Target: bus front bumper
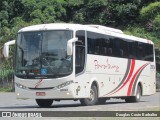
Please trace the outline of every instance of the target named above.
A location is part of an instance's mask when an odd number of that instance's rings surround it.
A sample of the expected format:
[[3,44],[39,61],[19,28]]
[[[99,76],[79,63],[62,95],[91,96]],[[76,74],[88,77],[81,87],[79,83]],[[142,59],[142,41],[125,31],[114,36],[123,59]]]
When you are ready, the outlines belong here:
[[36,89],[38,90],[34,89],[35,90],[31,89],[23,89],[16,86],[15,87],[15,91],[17,100],[18,99],[74,99],[74,95],[72,91],[73,90],[71,90],[68,88],[67,87],[62,89],[48,89],[50,90],[42,89]]

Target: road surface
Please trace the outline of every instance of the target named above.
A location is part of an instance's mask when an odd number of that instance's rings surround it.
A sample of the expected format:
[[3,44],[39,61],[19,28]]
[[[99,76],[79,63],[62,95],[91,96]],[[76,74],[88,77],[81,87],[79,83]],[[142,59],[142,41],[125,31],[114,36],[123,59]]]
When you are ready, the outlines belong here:
[[159,110],[160,112],[160,92],[157,92],[156,94],[149,96],[144,96],[142,97],[140,102],[138,103],[125,103],[125,101],[120,99],[111,99],[106,101],[106,104],[102,105],[86,106],[81,106],[80,102],[78,101],[74,101],[70,100],[62,101],[58,102],[54,101],[51,108],[39,108],[34,99],[20,100],[22,99],[16,99],[16,97],[14,93],[0,93],[0,111],[22,111],[22,110],[25,111],[140,111]]

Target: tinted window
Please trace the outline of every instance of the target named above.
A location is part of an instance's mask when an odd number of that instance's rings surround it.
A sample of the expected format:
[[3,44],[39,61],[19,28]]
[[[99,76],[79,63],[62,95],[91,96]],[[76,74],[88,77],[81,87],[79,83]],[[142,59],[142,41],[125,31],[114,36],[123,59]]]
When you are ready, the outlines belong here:
[[137,59],[140,60],[144,60],[145,56],[145,52],[144,54],[145,50],[144,52],[145,48],[145,44],[140,42],[137,42],[137,48],[136,46],[137,50]]
[[91,32],[87,32],[87,40],[88,50],[88,54],[102,55],[106,56],[110,56],[124,58],[135,59],[140,60],[153,61],[153,45],[140,42],[129,40],[121,38],[113,37],[97,33]]
[[132,59],[136,59],[136,55],[137,51],[136,46],[137,48],[136,43],[135,41],[128,41],[128,48],[129,52],[128,55],[129,53],[128,58]]
[[90,32],[87,32],[87,39],[88,49],[88,53],[91,54],[95,54],[95,48],[96,42],[95,37],[96,37],[94,33]]
[[75,61],[76,65],[76,74],[82,72],[84,68],[85,58],[85,31],[79,30],[81,31],[77,31],[76,34],[77,39],[78,37],[78,41],[76,43],[76,61],[75,59],[76,63]]
[[102,42],[102,54],[108,56],[106,55],[110,55],[111,57],[112,54],[113,43],[112,45],[113,41],[110,39],[108,38],[110,37],[105,37],[104,41],[103,39]]
[[153,55],[153,45],[147,44],[146,43],[145,50],[145,60],[148,61],[153,61],[154,60]]

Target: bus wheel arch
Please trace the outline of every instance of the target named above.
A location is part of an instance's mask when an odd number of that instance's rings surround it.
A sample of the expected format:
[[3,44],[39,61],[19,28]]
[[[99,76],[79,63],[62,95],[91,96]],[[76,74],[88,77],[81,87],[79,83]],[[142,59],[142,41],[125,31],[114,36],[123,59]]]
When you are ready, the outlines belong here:
[[94,86],[97,88],[97,96],[99,96],[99,86],[97,82],[98,81],[93,81],[91,85],[91,87]]
[[90,87],[90,94],[89,92],[90,96],[91,97],[87,98],[80,99],[81,104],[87,106],[91,105],[95,105],[97,103],[98,99],[98,85],[96,81],[93,81]]
[[125,100],[128,104],[129,103],[139,102],[141,98],[142,94],[142,87],[140,83],[138,83],[135,96],[132,96],[125,98]]
[[133,95],[133,102],[139,102],[141,98],[142,94],[142,88],[140,83],[138,83],[137,88],[135,95],[134,97]]
[[143,87],[141,82],[139,82],[137,86],[139,86],[141,90],[141,97],[143,94]]

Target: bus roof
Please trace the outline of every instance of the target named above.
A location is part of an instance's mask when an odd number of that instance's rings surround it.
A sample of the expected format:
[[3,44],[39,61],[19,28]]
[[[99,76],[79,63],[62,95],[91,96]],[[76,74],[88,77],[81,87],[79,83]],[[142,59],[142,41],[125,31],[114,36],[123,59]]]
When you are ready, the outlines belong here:
[[111,36],[117,37],[130,40],[138,41],[146,43],[153,44],[153,42],[149,40],[137,37],[131,35],[127,35],[122,32],[121,30],[117,29],[104,26],[98,25],[86,25],[78,24],[62,23],[50,23],[48,24],[44,24],[34,25],[26,27],[23,28],[18,31],[19,32],[23,32],[36,31],[53,30],[65,30],[63,29],[70,30],[75,30],[73,31],[80,30],[84,30],[88,31],[95,32],[108,35]]
[[36,31],[51,30],[58,30],[56,29],[61,30],[63,29],[64,31],[64,29],[69,30],[74,30],[83,29],[84,26],[79,24],[75,24],[63,23],[51,23],[47,24],[44,24],[34,25],[26,27],[23,28],[18,31],[19,32],[23,32]]

